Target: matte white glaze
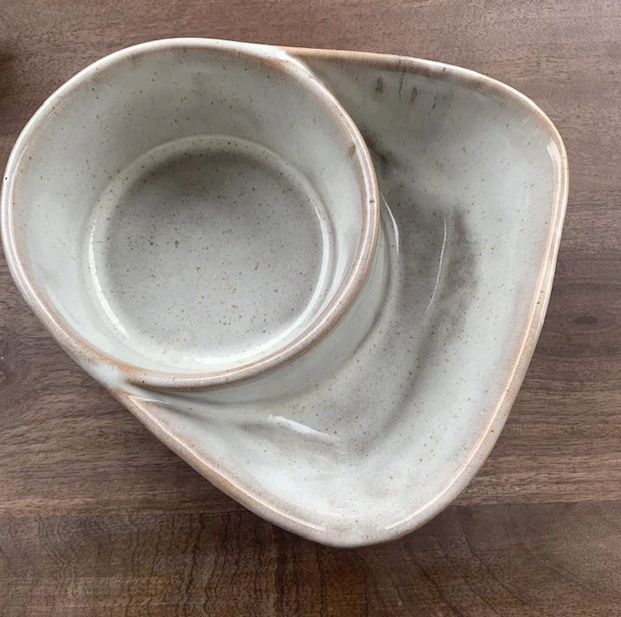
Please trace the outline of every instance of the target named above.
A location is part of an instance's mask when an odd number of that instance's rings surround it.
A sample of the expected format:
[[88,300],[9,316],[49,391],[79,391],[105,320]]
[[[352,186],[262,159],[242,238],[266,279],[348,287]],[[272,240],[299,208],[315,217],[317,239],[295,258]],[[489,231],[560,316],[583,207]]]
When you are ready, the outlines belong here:
[[[330,88],[355,120],[372,150],[382,195],[382,237],[372,282],[374,299],[385,290],[386,299],[369,335],[334,374],[298,394],[262,402],[233,403],[234,395],[216,396],[153,393],[125,383],[121,375],[90,367],[149,429],[209,479],[257,513],[282,526],[320,542],[345,546],[385,541],[414,529],[444,508],[469,481],[492,448],[519,387],[535,345],[549,295],[564,212],[567,187],[566,155],[558,133],[539,109],[516,91],[474,72],[426,61],[356,53],[293,50]],[[345,317],[356,325],[361,305]]]

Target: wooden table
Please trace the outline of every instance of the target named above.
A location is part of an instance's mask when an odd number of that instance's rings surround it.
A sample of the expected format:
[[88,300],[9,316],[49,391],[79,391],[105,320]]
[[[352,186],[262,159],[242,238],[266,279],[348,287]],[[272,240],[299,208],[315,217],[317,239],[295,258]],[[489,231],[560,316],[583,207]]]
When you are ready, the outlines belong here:
[[450,0],[294,2],[237,0],[181,0],[166,2],[0,0],[0,162],[3,166],[20,129],[49,93],[82,67],[113,50],[148,39],[179,35],[207,36],[291,45],[395,52],[468,66],[511,84],[533,98],[553,118],[566,142],[570,161],[570,197],[554,289],[544,330],[525,382],[506,427],[489,461],[456,503],[428,525],[398,542],[356,550],[330,549],[305,541],[262,521],[219,492],[151,436],[135,419],[69,360],[26,307],[11,280],[3,259],[0,264],[0,615],[214,615],[355,616],[359,615],[462,616],[621,616],[621,4],[620,0],[491,2]]

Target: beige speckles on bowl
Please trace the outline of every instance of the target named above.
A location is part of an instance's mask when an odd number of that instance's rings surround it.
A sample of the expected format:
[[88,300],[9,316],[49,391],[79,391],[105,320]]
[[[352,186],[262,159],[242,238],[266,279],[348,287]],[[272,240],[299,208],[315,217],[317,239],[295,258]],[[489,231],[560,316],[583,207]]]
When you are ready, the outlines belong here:
[[163,357],[172,365],[206,369],[240,365],[286,339],[325,302],[333,275],[334,231],[321,201],[304,177],[275,154],[251,142],[227,137],[192,137],[167,143],[146,153],[117,175],[103,193],[94,212],[88,237],[88,279],[93,285],[97,306],[119,331],[119,335],[147,357]]
[[[563,145],[553,125],[532,102],[505,85],[467,70],[422,60],[358,53],[288,49],[284,52],[299,59],[335,96],[361,132],[372,155],[381,206],[381,230],[361,293],[366,300],[340,316],[339,328],[360,334],[354,350],[340,355],[332,333],[297,361],[298,376],[289,376],[290,367],[273,372],[269,396],[255,396],[262,380],[222,390],[155,392],[122,373],[112,376],[79,357],[157,436],[214,483],[266,519],[319,542],[347,546],[385,541],[414,529],[439,512],[466,486],[493,446],[526,371],[544,316],[554,270],[567,193],[567,164]],[[235,158],[226,148],[198,140],[178,158],[174,144],[163,150],[146,149],[155,159],[124,178],[121,168],[102,184],[120,196],[113,201],[132,209],[128,219],[96,222],[106,211],[105,198],[91,213],[93,267],[101,271],[101,292],[122,324],[131,324],[137,338],[162,331],[160,339],[140,344],[166,347],[168,338],[183,338],[183,320],[175,311],[199,312],[203,285],[232,306],[208,313],[214,327],[200,337],[188,336],[174,351],[198,359],[207,347],[224,356],[245,352],[245,332],[260,346],[262,329],[251,316],[270,310],[269,331],[284,332],[326,293],[322,277],[330,277],[337,253],[334,213],[312,179],[283,163],[270,163],[271,196],[290,190],[294,198],[273,201],[248,215],[245,189],[229,179],[244,164],[263,174],[262,153],[235,143]],[[249,249],[238,270],[227,253],[227,222],[216,218],[210,229],[197,203],[207,177],[223,183],[222,192],[215,192],[214,213],[218,212],[219,193],[239,202],[229,214],[244,220],[238,231]],[[266,267],[272,257],[254,258],[263,246],[253,231],[270,224],[278,269],[267,273],[271,292],[255,302],[258,292],[238,300],[228,285],[251,284],[250,270]],[[170,199],[143,200],[147,191],[178,185],[169,178],[182,176],[184,213],[170,208]],[[188,267],[177,281],[173,261],[162,267],[167,288],[149,270],[168,252]],[[166,306],[170,319],[157,312],[141,320],[136,293]],[[202,267],[216,263],[226,278],[208,285]],[[223,169],[202,174],[201,153]],[[272,207],[291,216],[274,224]],[[299,389],[290,387],[301,375],[313,375]],[[139,256],[126,273],[122,266],[136,250]],[[8,223],[5,189],[3,208],[5,243]],[[164,228],[150,225],[151,216],[168,222]],[[218,246],[216,261],[203,251]],[[308,233],[290,238],[300,226]],[[238,306],[240,319],[228,324]],[[176,295],[191,301],[175,302]]]
[[[291,375],[287,387],[303,388],[310,375],[310,361],[294,376],[290,365],[337,331],[341,346],[355,347],[365,332],[344,328],[344,316],[362,302],[369,271],[374,263],[379,226],[379,197],[371,156],[357,128],[335,97],[300,60],[275,47],[201,39],[173,39],[140,45],[112,54],[82,71],[48,99],[21,134],[8,163],[4,188],[4,237],[10,264],[34,309],[84,365],[103,365],[139,385],[156,390],[211,388],[256,380],[286,365]],[[281,385],[273,381],[266,396]]]

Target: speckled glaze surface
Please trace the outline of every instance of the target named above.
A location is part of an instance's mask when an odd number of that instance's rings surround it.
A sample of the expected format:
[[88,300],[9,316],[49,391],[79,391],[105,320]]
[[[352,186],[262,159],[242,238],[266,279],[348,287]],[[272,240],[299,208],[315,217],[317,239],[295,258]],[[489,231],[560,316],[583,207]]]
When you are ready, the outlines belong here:
[[[544,317],[553,276],[567,196],[567,161],[563,144],[554,126],[529,99],[499,82],[468,70],[423,60],[363,53],[288,49],[328,87],[358,126],[371,152],[379,186],[382,222],[374,266],[370,271],[370,299],[382,297],[380,306],[358,313],[355,307],[342,319],[347,330],[361,318],[365,334],[354,351],[339,359],[339,368],[290,395],[280,392],[258,401],[249,396],[219,396],[219,390],[148,391],[132,380],[77,359],[109,388],[159,438],[215,484],[255,512],[281,526],[319,542],[344,547],[387,541],[417,528],[443,509],[468,483],[493,447],[528,366]],[[305,200],[313,197],[294,173],[284,181]],[[322,233],[319,215],[304,224],[310,227],[309,244]],[[175,172],[186,174],[188,184],[200,183],[189,163]],[[309,303],[302,285],[286,292]],[[316,277],[312,259],[304,262],[309,278]],[[174,157],[167,159],[166,176],[179,164]],[[329,347],[316,348],[319,363]],[[114,263],[108,265],[107,277],[115,274]],[[136,228],[141,231],[145,217],[138,218]],[[275,373],[286,381],[286,368]],[[133,194],[120,186],[130,203]],[[205,152],[200,142],[192,152]]]
[[97,303],[125,341],[144,350],[148,357],[166,358],[171,366],[189,367],[236,365],[287,336],[316,311],[329,292],[334,240],[328,214],[302,175],[273,154],[252,142],[225,137],[191,137],[169,142],[148,152],[129,165],[105,190],[94,212],[88,236],[88,279],[94,283]]
[[[10,265],[34,309],[85,367],[122,384],[126,380],[153,390],[212,388],[255,380],[279,368],[287,367],[286,390],[304,388],[307,380],[317,379],[324,362],[306,360],[294,370],[291,363],[338,330],[339,347],[354,349],[366,329],[343,328],[345,314],[368,305],[368,274],[374,268],[379,228],[379,194],[369,151],[354,123],[331,92],[295,57],[276,47],[203,39],[171,39],[134,46],[101,59],[70,80],[48,99],[22,132],[10,157],[3,186],[4,238]],[[274,379],[246,397],[270,396],[281,387]]]

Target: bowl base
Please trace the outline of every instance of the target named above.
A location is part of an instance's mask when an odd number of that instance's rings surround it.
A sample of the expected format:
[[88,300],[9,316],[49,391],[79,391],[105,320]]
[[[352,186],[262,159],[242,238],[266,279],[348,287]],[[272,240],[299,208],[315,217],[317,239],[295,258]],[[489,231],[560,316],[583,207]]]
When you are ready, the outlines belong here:
[[90,223],[87,246],[87,275],[99,311],[118,336],[131,340],[131,346],[150,359],[167,364],[178,362],[186,368],[221,369],[253,358],[293,336],[324,301],[332,279],[333,232],[325,209],[307,180],[280,157],[256,143],[224,136],[178,139],[147,152],[113,178],[99,200]]

